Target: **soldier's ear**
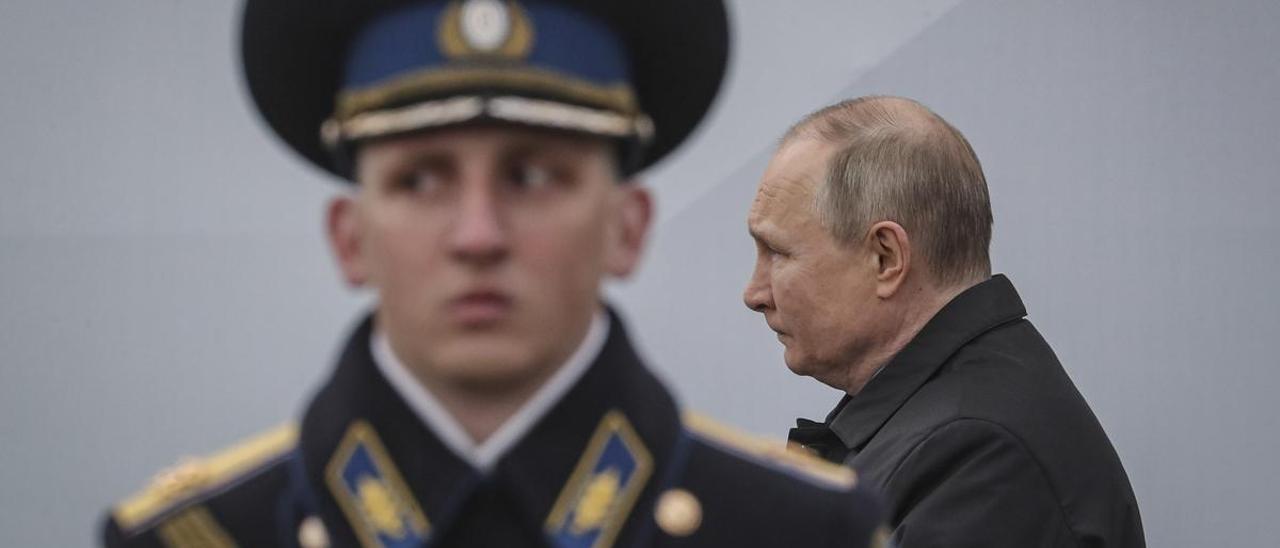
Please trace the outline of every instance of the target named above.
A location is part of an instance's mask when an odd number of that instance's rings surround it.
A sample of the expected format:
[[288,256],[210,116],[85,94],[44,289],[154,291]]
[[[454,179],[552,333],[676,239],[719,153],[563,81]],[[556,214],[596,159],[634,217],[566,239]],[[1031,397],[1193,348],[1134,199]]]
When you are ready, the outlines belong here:
[[361,245],[362,241],[358,207],[354,195],[344,194],[331,200],[326,211],[326,225],[329,243],[344,279],[349,286],[358,287],[366,285],[368,274],[364,262]]
[[651,223],[653,204],[649,190],[636,181],[627,181],[616,187],[614,217],[611,221],[608,237],[605,269],[611,275],[618,278],[626,278],[636,269],[642,255]]

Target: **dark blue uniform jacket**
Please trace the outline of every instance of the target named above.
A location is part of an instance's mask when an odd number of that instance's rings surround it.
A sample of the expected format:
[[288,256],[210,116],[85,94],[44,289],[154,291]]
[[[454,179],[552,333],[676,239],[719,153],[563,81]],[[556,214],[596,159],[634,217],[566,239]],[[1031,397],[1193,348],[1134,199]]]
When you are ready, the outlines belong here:
[[160,476],[151,487],[115,508],[105,523],[106,546],[326,546],[446,547],[769,546],[860,547],[878,545],[883,537],[878,505],[850,471],[741,436],[699,417],[682,416],[671,396],[636,356],[617,317],[612,315],[610,333],[599,356],[580,380],[487,475],[459,459],[422,423],[377,370],[368,347],[373,320],[367,320],[354,332],[331,379],[311,402],[299,426],[286,426],[216,456],[184,464]]

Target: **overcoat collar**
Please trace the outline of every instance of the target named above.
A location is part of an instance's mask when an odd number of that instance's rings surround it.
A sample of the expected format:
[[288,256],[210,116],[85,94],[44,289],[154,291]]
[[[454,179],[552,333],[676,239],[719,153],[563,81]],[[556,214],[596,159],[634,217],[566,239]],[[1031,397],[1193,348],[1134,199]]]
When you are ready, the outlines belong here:
[[921,388],[956,351],[977,337],[1003,324],[1026,317],[1027,311],[1012,283],[1003,275],[998,274],[960,293],[940,310],[904,348],[855,396],[845,396],[828,417],[827,424],[848,450],[859,451],[905,402]]

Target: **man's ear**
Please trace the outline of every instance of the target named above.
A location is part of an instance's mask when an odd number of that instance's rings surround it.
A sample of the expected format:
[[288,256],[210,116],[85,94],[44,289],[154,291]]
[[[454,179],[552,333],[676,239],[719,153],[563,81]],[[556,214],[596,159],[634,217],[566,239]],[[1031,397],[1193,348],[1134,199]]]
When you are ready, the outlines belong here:
[[615,208],[616,218],[611,221],[612,230],[607,245],[605,269],[611,275],[618,278],[625,278],[635,270],[640,261],[650,228],[653,210],[652,197],[647,189],[633,180],[621,184],[617,189],[619,202]]
[[361,245],[362,241],[356,199],[353,195],[345,194],[331,200],[326,211],[326,225],[329,243],[344,279],[349,286],[360,287],[366,283],[368,274],[365,268]]
[[889,221],[880,221],[871,226],[868,235],[868,243],[876,261],[876,292],[878,297],[885,299],[892,297],[902,288],[912,267],[912,252],[911,243],[905,229],[895,222]]

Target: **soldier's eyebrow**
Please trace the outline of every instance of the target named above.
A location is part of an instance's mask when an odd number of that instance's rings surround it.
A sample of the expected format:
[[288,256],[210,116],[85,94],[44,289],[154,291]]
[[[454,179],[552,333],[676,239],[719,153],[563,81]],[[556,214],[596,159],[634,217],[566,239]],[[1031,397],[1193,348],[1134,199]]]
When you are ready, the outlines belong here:
[[503,147],[500,154],[500,158],[506,162],[521,161],[540,157],[553,156],[555,152],[547,147],[523,140]]
[[410,165],[416,167],[435,167],[450,164],[453,160],[453,156],[449,151],[434,149],[420,149],[416,150],[408,151],[398,159],[402,165]]
[[365,161],[376,161],[379,165],[390,166],[407,166],[435,162],[448,157],[450,153],[438,146],[415,144],[404,146],[389,145],[371,152],[365,156]]
[[432,152],[434,153],[418,156],[413,159],[412,165],[417,168],[428,168],[444,170],[454,170],[459,161],[455,155],[443,152]]
[[388,188],[403,185],[408,177],[415,173],[423,171],[431,171],[435,173],[452,174],[457,167],[456,160],[448,151],[428,149],[398,151],[384,163],[379,173],[373,175],[380,185],[389,185]]
[[564,142],[553,139],[537,139],[530,136],[523,136],[502,148],[500,157],[508,161],[536,158],[556,160],[558,159],[573,158],[580,153],[576,142]]

